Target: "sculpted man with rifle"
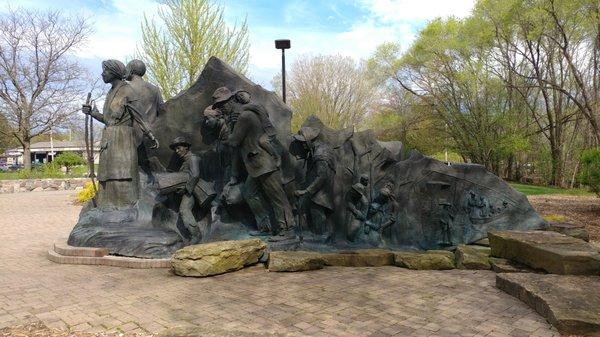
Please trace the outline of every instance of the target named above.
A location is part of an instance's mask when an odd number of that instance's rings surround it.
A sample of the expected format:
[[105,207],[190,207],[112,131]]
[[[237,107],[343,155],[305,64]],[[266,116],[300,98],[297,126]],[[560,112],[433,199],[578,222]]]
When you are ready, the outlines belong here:
[[102,78],[105,83],[112,85],[106,97],[102,113],[88,104],[83,105],[82,112],[91,116],[105,125],[100,146],[100,158],[97,177],[100,184],[98,195],[98,207],[130,207],[139,199],[139,181],[137,149],[134,133],[134,125],[138,125],[143,134],[153,142],[152,149],[160,146],[146,123],[145,117],[141,114],[137,99],[137,94],[128,83],[123,80],[126,75],[126,66],[118,60],[107,60],[102,63]]

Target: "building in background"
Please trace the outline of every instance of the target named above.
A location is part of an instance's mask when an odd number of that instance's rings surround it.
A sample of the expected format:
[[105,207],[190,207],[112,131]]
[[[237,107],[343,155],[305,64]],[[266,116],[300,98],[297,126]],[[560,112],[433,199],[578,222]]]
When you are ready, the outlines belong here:
[[[37,164],[41,164],[50,162],[58,155],[64,152],[73,152],[78,154],[87,160],[85,141],[55,141],[51,142],[47,141],[45,142],[38,142],[31,144],[31,159],[32,165]],[[0,155],[0,165],[10,166],[23,164],[23,148],[14,148],[6,151],[4,154]],[[98,165],[99,159],[100,141],[94,143],[94,162]]]

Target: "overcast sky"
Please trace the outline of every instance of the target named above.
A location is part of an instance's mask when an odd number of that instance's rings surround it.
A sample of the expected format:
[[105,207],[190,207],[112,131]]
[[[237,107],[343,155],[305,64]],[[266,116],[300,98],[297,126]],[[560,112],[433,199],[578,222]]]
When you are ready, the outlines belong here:
[[[408,47],[417,33],[431,19],[441,16],[466,17],[472,9],[474,0],[342,0],[317,1],[296,0],[229,0],[221,2],[225,8],[226,21],[231,24],[243,21],[247,16],[250,38],[250,56],[249,77],[257,83],[269,88],[272,77],[277,74],[281,66],[281,53],[274,48],[274,39],[286,38],[292,40],[292,49],[285,52],[289,64],[298,56],[304,54],[339,54],[352,57],[358,60],[369,57],[378,45],[385,42],[399,42],[404,48]],[[94,21],[95,32],[87,46],[76,53],[91,70],[99,74],[101,60],[112,58],[124,60],[131,57],[141,38],[140,22],[144,14],[151,16],[155,15],[160,5],[160,0],[11,0],[0,0],[4,11],[7,5],[41,9],[54,8],[67,12],[80,13],[89,17]]]

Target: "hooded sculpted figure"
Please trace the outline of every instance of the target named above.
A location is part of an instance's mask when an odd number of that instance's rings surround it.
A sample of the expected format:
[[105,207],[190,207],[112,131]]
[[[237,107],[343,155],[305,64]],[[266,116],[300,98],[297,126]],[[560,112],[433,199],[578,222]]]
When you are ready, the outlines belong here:
[[123,80],[126,74],[126,66],[118,60],[108,60],[102,62],[102,78],[104,82],[112,86],[105,99],[102,113],[88,105],[82,106],[82,113],[90,115],[105,125],[102,135],[99,157],[98,178],[99,182],[98,201],[98,207],[126,207],[131,206],[139,199],[139,181],[137,147],[134,132],[134,125],[140,128],[143,135],[149,138],[152,143],[152,148],[157,148],[159,145],[147,124],[144,115],[141,114],[137,99],[137,94],[128,83]]
[[[164,103],[159,88],[142,78],[146,72],[146,67],[143,61],[135,59],[126,64],[126,79],[135,92],[138,107],[140,112],[145,118],[148,123],[154,122],[157,117]],[[147,151],[143,143],[143,133],[137,125],[134,125],[136,142],[137,142],[138,160],[140,166],[144,172],[148,177],[148,181],[152,182],[154,178],[150,168]]]

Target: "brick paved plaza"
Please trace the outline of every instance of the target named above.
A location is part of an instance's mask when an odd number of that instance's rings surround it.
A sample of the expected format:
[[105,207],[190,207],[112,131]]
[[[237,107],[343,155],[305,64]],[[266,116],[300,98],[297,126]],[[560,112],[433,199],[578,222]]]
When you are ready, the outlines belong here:
[[560,336],[544,319],[524,304],[494,287],[494,273],[489,271],[412,271],[396,267],[356,268],[331,267],[318,271],[299,273],[270,273],[259,267],[205,279],[183,278],[172,275],[167,269],[153,270],[138,270],[99,266],[61,265],[46,260],[46,252],[57,238],[67,236],[76,221],[80,207],[72,204],[73,191],[6,194],[0,196],[0,328],[40,320],[50,327],[87,331],[159,332],[167,328],[206,325],[234,331],[274,332],[315,336]]

